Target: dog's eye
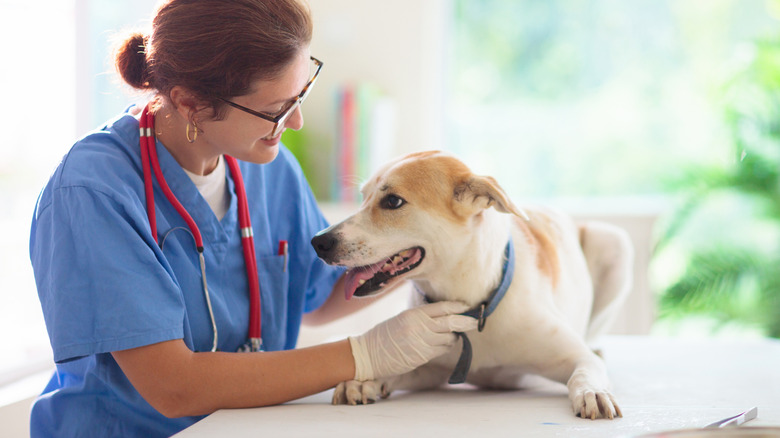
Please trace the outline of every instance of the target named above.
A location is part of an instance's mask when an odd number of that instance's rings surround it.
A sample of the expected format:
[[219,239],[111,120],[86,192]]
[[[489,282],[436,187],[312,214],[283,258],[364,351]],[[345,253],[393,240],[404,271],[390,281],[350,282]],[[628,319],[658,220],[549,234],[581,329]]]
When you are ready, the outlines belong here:
[[397,209],[401,207],[406,201],[404,199],[392,194],[391,194],[384,197],[380,202],[380,207],[387,209]]

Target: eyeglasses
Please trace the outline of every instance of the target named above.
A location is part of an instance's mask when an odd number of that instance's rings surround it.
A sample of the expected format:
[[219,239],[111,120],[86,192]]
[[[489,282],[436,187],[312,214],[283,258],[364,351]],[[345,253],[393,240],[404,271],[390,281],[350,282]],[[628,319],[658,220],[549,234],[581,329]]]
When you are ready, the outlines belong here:
[[311,78],[298,96],[287,103],[285,108],[275,115],[271,115],[255,111],[243,106],[225,99],[219,98],[224,102],[233,107],[250,114],[275,124],[270,137],[276,137],[283,129],[286,121],[303,102],[307,97],[319,74],[323,66],[323,62],[313,57],[309,57],[314,62],[315,69]]

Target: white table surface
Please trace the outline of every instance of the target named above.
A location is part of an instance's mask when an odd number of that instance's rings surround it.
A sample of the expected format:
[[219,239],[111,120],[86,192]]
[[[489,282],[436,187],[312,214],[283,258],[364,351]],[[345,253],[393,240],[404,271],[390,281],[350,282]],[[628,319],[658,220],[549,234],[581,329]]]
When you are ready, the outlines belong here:
[[367,436],[371,437],[428,436],[436,438],[521,436],[526,437],[626,437],[675,429],[703,427],[707,424],[757,406],[758,418],[741,427],[780,426],[780,340],[684,340],[649,337],[616,336],[605,338],[601,344],[613,385],[613,391],[621,407],[624,417],[612,421],[580,419],[572,414],[565,385],[540,380],[532,389],[505,391],[485,391],[462,385],[418,393],[393,393],[390,398],[366,406],[331,406],[329,391],[279,406],[252,409],[220,410],[181,432],[177,437],[256,437],[260,436],[293,437]]

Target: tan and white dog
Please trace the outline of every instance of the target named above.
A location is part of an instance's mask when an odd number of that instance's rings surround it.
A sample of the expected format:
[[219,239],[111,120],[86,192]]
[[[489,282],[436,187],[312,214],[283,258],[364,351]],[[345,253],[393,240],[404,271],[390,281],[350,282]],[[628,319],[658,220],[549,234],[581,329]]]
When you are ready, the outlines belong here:
[[[485,388],[518,388],[523,375],[534,374],[566,384],[574,413],[587,419],[623,416],[610,390],[610,384],[603,361],[589,346],[589,342],[605,331],[631,287],[632,248],[626,233],[614,226],[594,221],[577,227],[569,217],[544,208],[517,209],[493,178],[474,175],[467,166],[452,156],[436,151],[414,153],[384,165],[362,188],[363,204],[353,216],[320,232],[311,242],[325,263],[347,266],[346,297],[372,295],[405,278],[413,281],[422,301],[460,301],[478,309],[502,281],[508,239],[514,241],[514,276],[505,295],[485,322],[483,330],[466,333],[474,349],[467,382]],[[444,385],[458,360],[460,349],[454,350],[409,373],[377,381],[340,383],[334,394],[334,403],[361,404],[388,396],[392,390],[418,390]]]

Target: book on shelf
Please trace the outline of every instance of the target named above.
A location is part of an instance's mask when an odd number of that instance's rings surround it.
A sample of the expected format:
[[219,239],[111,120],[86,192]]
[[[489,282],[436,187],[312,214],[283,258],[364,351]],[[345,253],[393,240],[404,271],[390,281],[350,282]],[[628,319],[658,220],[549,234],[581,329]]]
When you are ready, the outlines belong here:
[[336,106],[336,132],[333,169],[335,174],[332,180],[331,200],[342,202],[354,202],[358,200],[360,185],[382,164],[388,161],[393,155],[395,136],[396,108],[393,99],[385,95],[376,87],[370,84],[345,84],[337,89],[335,98]]

